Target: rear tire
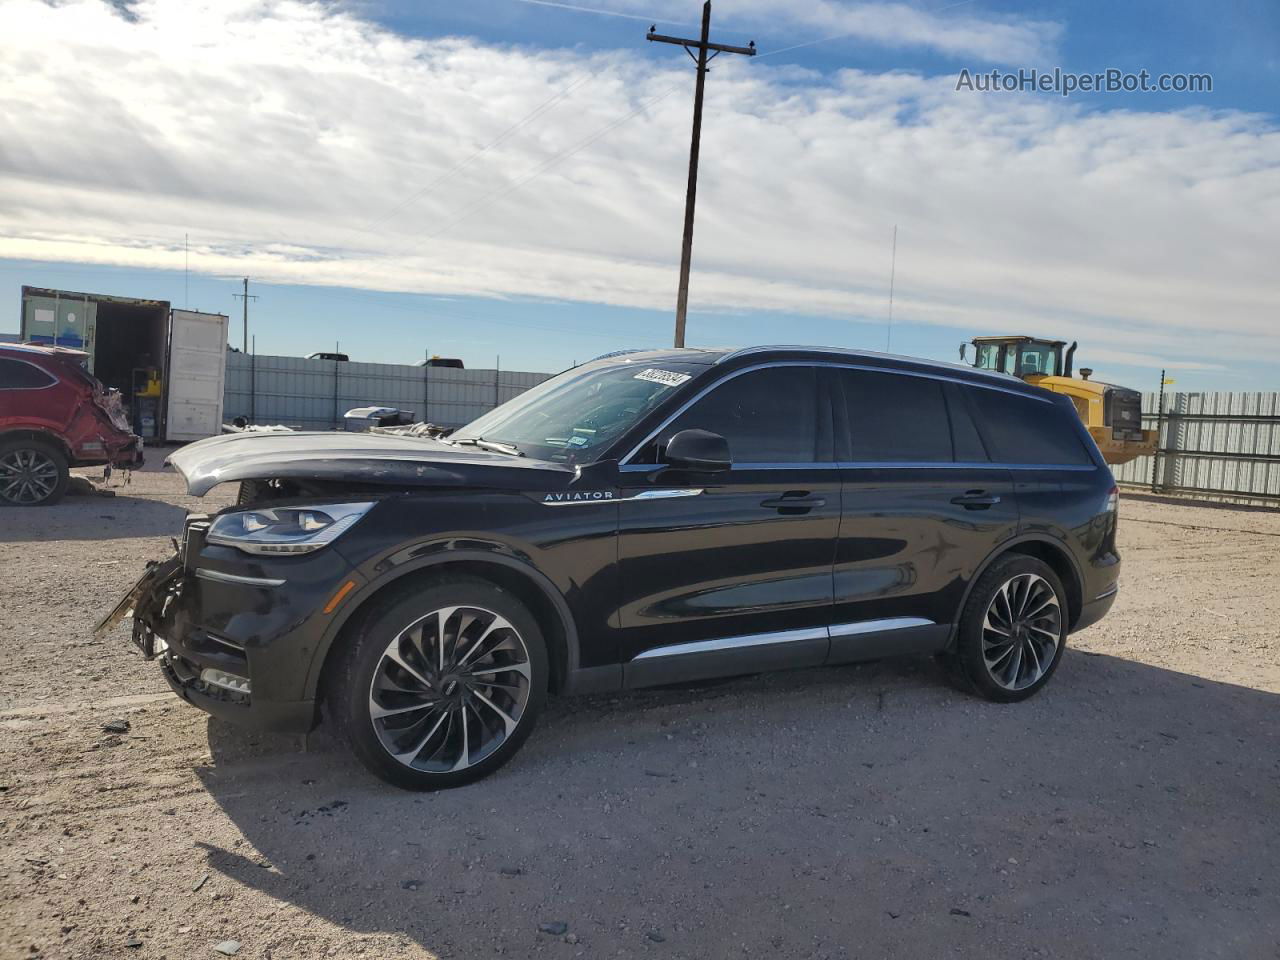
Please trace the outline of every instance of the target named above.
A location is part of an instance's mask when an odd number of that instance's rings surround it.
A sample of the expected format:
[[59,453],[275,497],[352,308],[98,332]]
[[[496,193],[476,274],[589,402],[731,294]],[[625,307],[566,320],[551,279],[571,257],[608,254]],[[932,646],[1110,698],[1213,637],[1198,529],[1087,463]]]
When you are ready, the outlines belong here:
[[357,758],[379,778],[409,790],[435,790],[463,785],[487,776],[509,760],[531,732],[547,696],[549,665],[544,638],[534,617],[510,592],[479,578],[458,576],[439,579],[422,588],[396,592],[360,621],[341,656],[332,693],[331,710]]
[[996,702],[1014,702],[1026,699],[1042,689],[1058,667],[1065,646],[1070,613],[1061,580],[1047,564],[1030,556],[1011,554],[997,559],[977,580],[961,614],[956,649],[945,657],[954,681],[964,689]]
[[58,503],[65,495],[70,480],[68,460],[61,450],[52,444],[38,440],[11,440],[0,444],[0,504],[14,506],[48,506]]

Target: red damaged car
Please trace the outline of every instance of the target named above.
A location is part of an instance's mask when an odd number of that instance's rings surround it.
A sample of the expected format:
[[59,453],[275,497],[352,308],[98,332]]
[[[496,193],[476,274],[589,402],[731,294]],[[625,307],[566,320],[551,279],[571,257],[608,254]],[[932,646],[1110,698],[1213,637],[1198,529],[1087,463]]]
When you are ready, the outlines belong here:
[[62,498],[69,482],[69,467],[110,465],[125,467],[140,466],[143,461],[142,440],[131,432],[117,391],[109,391],[87,371],[87,353],[59,347],[8,344],[0,346],[0,505],[32,506],[53,504]]

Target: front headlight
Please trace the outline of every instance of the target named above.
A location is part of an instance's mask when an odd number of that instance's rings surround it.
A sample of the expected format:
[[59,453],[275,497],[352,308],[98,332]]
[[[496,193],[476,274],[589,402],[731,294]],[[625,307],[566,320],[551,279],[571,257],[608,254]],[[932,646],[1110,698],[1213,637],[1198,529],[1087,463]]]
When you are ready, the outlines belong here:
[[261,555],[304,554],[320,549],[330,543],[357,522],[375,504],[371,502],[330,504],[311,506],[279,506],[221,514],[213,521],[206,538],[207,543],[231,546],[248,553]]

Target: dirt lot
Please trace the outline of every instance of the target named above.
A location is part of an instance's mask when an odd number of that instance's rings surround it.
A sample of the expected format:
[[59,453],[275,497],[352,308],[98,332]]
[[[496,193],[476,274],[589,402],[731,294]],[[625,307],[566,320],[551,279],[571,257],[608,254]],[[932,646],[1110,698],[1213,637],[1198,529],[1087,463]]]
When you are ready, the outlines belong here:
[[[1110,618],[1073,639],[1059,672],[1044,694],[1020,706],[994,706],[951,691],[931,661],[908,661],[744,679],[718,686],[554,702],[523,752],[494,778],[460,791],[419,797],[378,784],[321,733],[309,742],[238,732],[180,703],[128,644],[123,627],[101,644],[88,639],[89,628],[179,527],[184,510],[211,506],[182,496],[175,476],[145,471],[113,499],[77,497],[55,508],[0,513],[0,957],[217,957],[216,944],[235,939],[242,958],[383,957],[1010,957],[1280,958],[1280,513],[1123,500],[1124,589]],[[125,736],[103,733],[103,723],[121,717],[132,725]]]

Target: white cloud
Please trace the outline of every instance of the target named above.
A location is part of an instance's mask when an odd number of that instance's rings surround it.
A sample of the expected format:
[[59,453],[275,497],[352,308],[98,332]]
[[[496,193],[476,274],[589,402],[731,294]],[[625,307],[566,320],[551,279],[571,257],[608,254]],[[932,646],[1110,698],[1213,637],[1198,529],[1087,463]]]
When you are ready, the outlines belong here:
[[[210,273],[248,273],[265,279],[459,295],[528,296],[669,309],[683,203],[691,77],[681,64],[635,54],[520,50],[459,39],[409,40],[334,8],[291,2],[140,2],[131,23],[100,3],[9,0],[0,17],[0,256],[180,268],[182,234],[192,234],[193,266]],[[954,92],[954,78],[847,71],[831,77],[733,60],[718,68],[709,86],[692,289],[693,309],[753,307],[858,318],[884,316],[892,226],[899,225],[895,318],[971,332],[1040,332],[1074,336],[1115,358],[1156,357],[1170,364],[1230,365],[1280,348],[1273,244],[1280,221],[1280,133],[1268,119],[1229,112],[1091,112],[1057,101]],[[449,171],[567,88],[543,113],[449,176]]]

